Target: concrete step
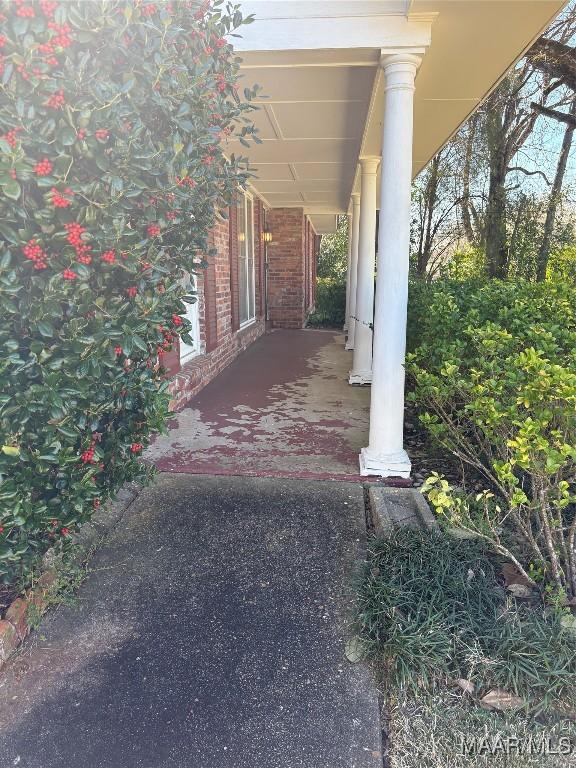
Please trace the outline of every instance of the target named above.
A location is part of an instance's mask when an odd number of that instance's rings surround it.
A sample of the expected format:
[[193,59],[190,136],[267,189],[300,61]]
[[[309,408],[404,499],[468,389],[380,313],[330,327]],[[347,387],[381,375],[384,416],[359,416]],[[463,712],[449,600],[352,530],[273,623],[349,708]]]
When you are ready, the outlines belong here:
[[377,486],[369,486],[369,506],[375,533],[384,536],[390,535],[397,529],[405,526],[427,530],[438,530],[438,524],[429,506],[424,497],[418,490],[410,488],[396,488]]

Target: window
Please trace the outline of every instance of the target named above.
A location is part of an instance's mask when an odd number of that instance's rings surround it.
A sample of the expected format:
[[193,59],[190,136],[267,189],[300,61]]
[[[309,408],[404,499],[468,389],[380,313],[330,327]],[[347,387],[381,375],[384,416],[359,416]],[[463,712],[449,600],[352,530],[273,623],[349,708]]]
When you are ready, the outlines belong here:
[[238,250],[239,318],[241,326],[251,322],[255,317],[255,275],[254,252],[253,200],[249,195],[245,194],[239,197],[238,210],[238,236],[239,246]]
[[[190,333],[193,344],[186,344],[181,338],[180,343],[180,361],[182,364],[200,353],[200,343],[199,320],[198,301],[192,304],[185,303],[186,309],[185,317],[189,320],[192,326]],[[187,290],[192,295],[196,295],[196,277],[187,272],[184,272],[183,284]]]

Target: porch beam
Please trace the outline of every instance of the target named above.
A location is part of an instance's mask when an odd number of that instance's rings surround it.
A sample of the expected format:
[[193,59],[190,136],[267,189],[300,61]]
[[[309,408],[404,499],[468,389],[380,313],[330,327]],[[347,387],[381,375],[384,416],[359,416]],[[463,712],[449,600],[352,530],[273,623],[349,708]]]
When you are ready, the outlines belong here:
[[410,53],[398,53],[384,56],[382,60],[385,82],[385,103],[383,129],[378,265],[374,327],[373,366],[370,417],[369,445],[361,450],[360,469],[362,475],[410,477],[411,463],[403,445],[405,362],[408,291],[413,128],[413,109],[415,78],[420,58]]
[[361,177],[360,211],[358,257],[355,312],[354,349],[353,363],[349,378],[349,384],[369,384],[372,379],[372,332],[374,300],[375,249],[377,205],[377,173],[380,159],[373,157],[360,159]]
[[286,0],[275,3],[271,0],[241,0],[241,9],[244,14],[254,13],[255,21],[242,30],[242,36],[234,39],[235,50],[239,52],[328,50],[375,49],[415,46],[425,48],[430,44],[433,14],[412,14],[408,17],[393,11],[386,3],[378,2],[373,4],[362,13],[354,13],[354,5],[345,0],[336,6],[334,2],[323,4],[317,2],[309,3],[310,13],[304,13],[303,4]]

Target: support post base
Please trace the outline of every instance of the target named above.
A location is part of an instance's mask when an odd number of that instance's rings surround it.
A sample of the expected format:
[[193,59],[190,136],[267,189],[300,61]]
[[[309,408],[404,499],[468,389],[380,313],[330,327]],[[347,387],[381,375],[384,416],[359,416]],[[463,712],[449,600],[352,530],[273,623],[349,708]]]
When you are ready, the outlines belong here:
[[343,332],[347,332],[348,331],[348,327],[347,323],[345,323],[342,328]]
[[372,371],[362,371],[358,372],[350,371],[349,376],[349,385],[370,385],[372,381]]
[[359,456],[360,470],[361,476],[395,477],[410,478],[411,468],[411,463],[407,453],[403,450],[395,454],[389,455],[380,455],[371,453],[368,448],[363,448]]
[[353,342],[351,344],[351,342],[347,340],[345,346],[345,350],[349,351],[353,351],[354,347]]

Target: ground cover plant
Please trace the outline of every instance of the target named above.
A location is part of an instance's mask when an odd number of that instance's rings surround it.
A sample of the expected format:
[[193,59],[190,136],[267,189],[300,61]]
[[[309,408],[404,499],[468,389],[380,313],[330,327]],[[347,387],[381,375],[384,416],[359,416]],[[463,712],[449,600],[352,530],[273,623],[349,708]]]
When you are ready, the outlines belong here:
[[[426,488],[431,503],[448,526],[462,528],[486,541],[499,553],[515,562],[529,584],[538,584],[554,605],[568,605],[576,596],[576,522],[574,489],[576,449],[576,300],[572,285],[562,282],[538,283],[473,280],[469,281],[443,280],[413,288],[411,296],[408,369],[412,401],[420,411],[420,419],[437,442],[455,456],[463,468],[462,486],[452,487],[439,474],[429,478]],[[471,476],[484,483],[479,493],[467,480]]]
[[208,235],[216,212],[249,177],[244,161],[224,152],[227,139],[237,137],[245,144],[254,132],[248,120],[254,90],[238,91],[238,62],[226,37],[245,22],[236,6],[225,2],[114,0],[59,2],[51,0],[0,1],[0,342],[3,352],[0,364],[0,580],[16,579],[48,546],[66,537],[127,480],[146,477],[150,471],[139,459],[153,432],[163,428],[168,402],[160,359],[177,335],[187,340],[186,302],[194,301],[189,277],[209,258]]
[[543,603],[515,600],[498,582],[498,563],[480,540],[455,538],[440,532],[425,532],[404,528],[391,537],[373,539],[369,547],[369,556],[360,590],[359,634],[367,655],[383,661],[387,680],[394,689],[415,694],[461,679],[471,683],[480,696],[495,688],[520,696],[530,708],[540,709],[553,705],[576,705],[576,648],[574,633],[562,625],[559,615],[546,609]]

